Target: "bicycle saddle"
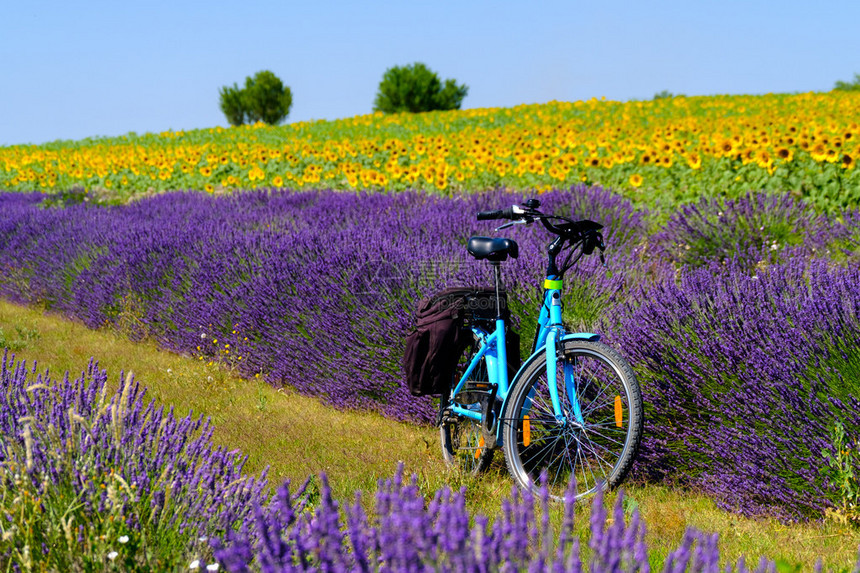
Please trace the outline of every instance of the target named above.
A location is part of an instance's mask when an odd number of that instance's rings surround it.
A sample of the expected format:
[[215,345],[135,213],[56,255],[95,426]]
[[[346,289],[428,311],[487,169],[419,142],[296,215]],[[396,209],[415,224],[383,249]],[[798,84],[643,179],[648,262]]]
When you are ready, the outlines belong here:
[[518,245],[514,240],[506,238],[471,237],[468,242],[467,249],[472,256],[479,260],[486,259],[490,261],[504,261],[509,257],[516,259],[518,256]]

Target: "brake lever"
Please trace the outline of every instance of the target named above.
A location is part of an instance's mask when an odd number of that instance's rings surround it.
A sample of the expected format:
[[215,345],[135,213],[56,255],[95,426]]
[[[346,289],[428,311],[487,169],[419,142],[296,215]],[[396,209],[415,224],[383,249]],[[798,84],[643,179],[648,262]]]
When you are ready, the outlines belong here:
[[525,220],[519,220],[515,221],[511,221],[500,226],[494,230],[499,231],[507,228],[517,224],[525,224],[528,222]]

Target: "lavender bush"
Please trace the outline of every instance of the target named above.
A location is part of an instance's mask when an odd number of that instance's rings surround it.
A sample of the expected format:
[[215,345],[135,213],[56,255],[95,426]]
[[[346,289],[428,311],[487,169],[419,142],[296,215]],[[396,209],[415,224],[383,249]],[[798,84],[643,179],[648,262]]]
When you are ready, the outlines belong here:
[[214,447],[210,442],[211,428],[200,418],[179,418],[143,398],[145,393],[130,375],[120,382],[117,393],[109,392],[105,373],[92,361],[79,378],[55,380],[5,354],[0,365],[0,508],[0,563],[16,564],[16,570],[101,570],[112,563],[122,569],[163,570],[187,564],[195,550],[208,552],[205,536],[231,529],[233,522],[251,517],[250,506],[265,503],[266,478],[242,474],[244,459],[237,453]]
[[697,267],[706,266],[712,262],[736,259],[747,262],[751,268],[761,261],[775,262],[778,253],[788,247],[800,246],[807,252],[819,251],[832,239],[833,227],[824,217],[815,213],[809,205],[793,199],[789,194],[760,193],[749,193],[737,199],[705,198],[694,204],[684,206],[670,216],[668,222],[654,237],[655,251],[664,257],[681,264]]
[[833,266],[826,260],[792,257],[788,261],[749,273],[744,263],[713,264],[703,269],[685,269],[678,282],[664,282],[644,288],[636,304],[629,303],[616,321],[625,325],[615,333],[614,340],[628,352],[642,384],[646,414],[646,428],[638,467],[640,474],[693,485],[716,496],[724,507],[750,514],[773,513],[787,519],[817,514],[833,501],[831,484],[821,476],[825,452],[831,451],[829,427],[840,417],[855,432],[860,426],[856,381],[860,324],[860,269]]

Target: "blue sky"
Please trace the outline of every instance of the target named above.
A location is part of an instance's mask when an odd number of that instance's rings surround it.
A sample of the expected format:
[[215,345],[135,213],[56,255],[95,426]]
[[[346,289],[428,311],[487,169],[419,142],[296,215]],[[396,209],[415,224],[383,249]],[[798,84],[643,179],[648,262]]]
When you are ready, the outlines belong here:
[[405,0],[397,3],[372,0],[294,2],[258,0],[201,2],[150,0],[145,2],[5,1],[0,36],[0,145],[5,145],[228,125],[218,106],[218,90],[264,69],[273,70],[293,91],[293,106],[287,121],[343,118],[370,112],[379,81],[388,67],[421,61],[441,76],[470,86],[463,108],[503,107],[556,100],[572,101],[604,96],[614,100],[649,99],[662,90],[690,95],[825,91],[860,72],[860,2],[849,0],[814,3],[807,0],[565,1]]

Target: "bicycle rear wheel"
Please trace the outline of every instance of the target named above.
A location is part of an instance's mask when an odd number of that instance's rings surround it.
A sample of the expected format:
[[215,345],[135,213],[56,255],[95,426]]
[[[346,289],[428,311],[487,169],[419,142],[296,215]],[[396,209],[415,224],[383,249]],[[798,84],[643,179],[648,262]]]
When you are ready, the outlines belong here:
[[[578,499],[594,493],[599,488],[614,488],[624,479],[632,464],[641,438],[643,419],[641,394],[631,367],[618,352],[604,344],[579,340],[562,342],[558,355],[556,381],[562,417],[556,418],[549,391],[546,360],[538,360],[527,367],[511,392],[503,417],[503,446],[508,469],[520,486],[537,492],[541,473],[546,472],[550,497],[562,501],[571,478],[576,481]],[[574,388],[583,421],[577,421],[576,410],[570,394]]]
[[[487,469],[493,459],[494,447],[488,447],[480,422],[467,417],[455,415],[448,410],[443,413],[440,428],[441,446],[444,460],[449,466],[457,468],[466,473],[476,475]],[[472,372],[466,385],[467,389],[472,391],[449,396],[448,401],[449,405],[455,403],[463,407],[480,412],[480,403],[472,400],[481,397],[481,393],[474,390],[490,389],[490,382],[486,361],[483,357]],[[455,385],[479,349],[479,341],[475,340],[465,354],[455,373]]]

